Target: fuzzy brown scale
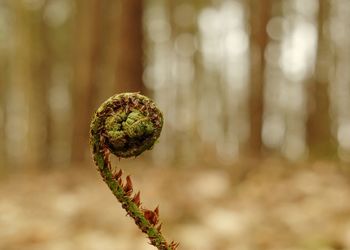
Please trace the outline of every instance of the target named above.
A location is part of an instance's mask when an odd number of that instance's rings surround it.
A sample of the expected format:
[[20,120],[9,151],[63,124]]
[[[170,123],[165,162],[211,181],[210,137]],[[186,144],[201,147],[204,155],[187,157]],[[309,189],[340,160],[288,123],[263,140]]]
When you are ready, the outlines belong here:
[[141,231],[147,234],[151,244],[161,250],[174,250],[178,247],[178,243],[172,242],[168,244],[161,232],[161,224],[159,221],[159,207],[152,211],[141,207],[140,192],[133,194],[133,185],[130,176],[127,176],[124,183],[122,179],[123,173],[121,169],[118,171],[112,169],[110,158],[110,152],[120,158],[135,157],[142,153],[143,151],[151,149],[153,145],[160,135],[163,123],[163,118],[161,113],[152,101],[148,98],[137,93],[125,93],[112,96],[99,107],[95,114],[91,123],[90,136],[90,142],[95,162],[103,179],[126,211],[129,216],[133,218],[135,223]]

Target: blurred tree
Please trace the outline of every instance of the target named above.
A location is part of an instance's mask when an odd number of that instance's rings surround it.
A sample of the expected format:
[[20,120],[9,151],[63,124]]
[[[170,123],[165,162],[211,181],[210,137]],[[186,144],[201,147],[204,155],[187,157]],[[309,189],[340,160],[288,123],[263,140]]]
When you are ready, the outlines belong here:
[[43,127],[42,131],[44,134],[38,136],[42,136],[41,148],[42,152],[40,162],[42,166],[46,166],[50,164],[50,151],[52,143],[51,130],[52,126],[52,115],[50,114],[49,99],[48,97],[50,85],[52,81],[51,77],[52,73],[52,51],[50,43],[50,35],[49,28],[45,19],[43,18],[45,9],[48,3],[48,0],[45,0],[42,5],[38,10],[36,14],[37,30],[37,40],[34,42],[35,46],[35,51],[37,51],[37,56],[34,58],[35,62],[34,66],[33,75],[36,84],[38,88],[36,91],[39,91],[42,96],[40,100],[42,105],[39,111],[42,114],[38,114],[42,117],[41,121],[43,122],[44,129]]
[[116,24],[117,40],[117,53],[116,76],[116,87],[118,92],[144,91],[142,78],[143,70],[143,29],[142,22],[143,0],[121,0],[119,3],[119,10]]
[[250,98],[249,102],[250,114],[250,127],[249,152],[257,156],[261,154],[263,145],[262,142],[262,133],[263,111],[264,98],[265,64],[264,52],[268,42],[268,35],[266,31],[266,27],[270,17],[270,12],[272,7],[270,0],[262,0],[258,1],[254,0],[250,0],[250,23],[251,45],[250,57],[251,63],[251,67],[250,76],[251,80],[250,87]]
[[[84,159],[87,148],[81,145],[87,145],[87,132],[92,110],[94,110],[96,97],[96,93],[100,92],[104,93],[104,83],[96,84],[106,78],[100,75],[101,68],[104,62],[110,64],[115,65],[115,76],[114,92],[108,94],[110,95],[116,92],[135,91],[143,91],[142,76],[143,69],[142,58],[143,53],[142,44],[142,7],[143,9],[142,0],[127,0],[121,1],[117,4],[112,1],[107,1],[103,2],[96,0],[87,1],[77,0],[76,31],[75,33],[76,37],[74,45],[75,54],[73,88],[74,111],[73,116],[74,117],[72,151],[72,162],[80,162]],[[118,14],[110,15],[102,14],[107,6],[111,8]],[[105,66],[103,72],[108,72],[111,65]],[[113,34],[107,36],[104,32],[112,32]],[[107,57],[114,57],[116,60],[111,59]],[[106,51],[111,52],[105,56]],[[111,41],[116,44],[111,46]]]
[[100,72],[99,80],[102,84],[98,90],[98,96],[96,100],[96,107],[108,97],[115,93],[117,88],[116,83],[116,66],[118,51],[118,40],[119,36],[116,26],[118,25],[119,19],[120,2],[112,0],[106,0],[102,6],[103,17],[101,20],[101,27],[102,31],[99,38],[105,40],[104,44],[101,49],[102,49],[101,67],[102,69]]
[[75,54],[73,83],[73,123],[72,160],[75,164],[84,160],[87,150],[89,125],[93,110],[94,103],[93,101],[97,86],[97,75],[99,58],[102,44],[101,45],[100,32],[101,32],[100,21],[103,17],[101,11],[101,0],[95,0],[87,1],[81,0],[76,0],[76,8],[75,31],[74,48]]
[[[15,99],[12,103],[11,112],[15,113],[7,114],[23,124],[19,125],[24,128],[23,134],[20,142],[15,140],[12,145],[12,149],[20,147],[23,151],[23,157],[17,162],[18,164],[25,163],[29,165],[37,166],[47,159],[48,149],[46,145],[47,141],[49,115],[47,94],[48,82],[47,80],[49,69],[46,41],[47,34],[43,28],[43,7],[33,8],[27,3],[19,1],[12,1],[11,4],[15,15],[14,28],[16,34],[10,69],[10,75],[13,91],[18,93],[13,94]],[[19,102],[16,106],[14,102]]]
[[[6,104],[7,86],[6,82],[8,81],[7,76],[5,73],[8,67],[8,59],[5,54],[9,52],[5,49],[7,47],[2,43],[3,46],[0,47],[0,138],[2,138],[0,142],[0,171],[7,165],[6,152],[7,141],[7,137],[5,133],[6,113]],[[7,6],[7,3],[3,2],[2,5],[0,2],[0,11]]]
[[332,137],[331,130],[331,122],[329,106],[329,76],[328,71],[331,62],[330,57],[330,53],[329,32],[325,29],[325,25],[329,19],[330,2],[327,0],[319,0],[318,29],[318,43],[316,64],[315,73],[313,79],[309,82],[308,97],[309,98],[308,103],[309,114],[307,122],[307,141],[309,146],[310,152],[312,156],[329,156],[335,153],[336,148],[335,141]]
[[38,73],[43,74],[42,79],[50,82],[47,93],[47,99],[49,103],[48,117],[49,123],[47,143],[47,147],[50,151],[48,156],[50,165],[56,165],[69,164],[71,155],[73,127],[74,122],[72,118],[72,99],[74,99],[72,81],[74,70],[73,60],[76,59],[74,50],[76,45],[75,42],[77,39],[74,32],[75,16],[75,1],[67,0],[45,0],[43,5],[42,22],[41,26],[42,32],[45,36],[43,38],[43,44],[40,45],[44,59]]
[[[5,154],[6,148],[5,124],[5,119],[6,101],[5,96],[6,92],[5,85],[5,79],[4,74],[1,74],[0,77],[0,138],[2,138],[1,142],[0,143],[0,171],[6,164],[6,158]],[[5,64],[4,55],[3,57],[2,52],[0,49],[0,72],[5,72]]]

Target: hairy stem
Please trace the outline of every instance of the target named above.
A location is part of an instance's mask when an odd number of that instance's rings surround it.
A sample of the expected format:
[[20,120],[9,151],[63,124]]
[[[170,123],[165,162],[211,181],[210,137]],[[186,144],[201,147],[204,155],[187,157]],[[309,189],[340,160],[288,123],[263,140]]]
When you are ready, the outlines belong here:
[[90,134],[90,143],[94,160],[103,179],[127,213],[135,222],[142,232],[147,234],[151,244],[161,250],[175,250],[179,244],[174,242],[168,243],[163,236],[161,232],[161,225],[159,222],[159,209],[149,210],[140,206],[140,192],[133,194],[133,188],[130,176],[127,176],[125,183],[123,183],[121,170],[113,172],[111,166],[109,157],[110,153],[122,158],[137,156],[146,150],[151,149],[154,143],[159,137],[163,123],[163,118],[161,113],[150,99],[137,93],[124,93],[113,96],[103,103],[96,112],[91,123]]

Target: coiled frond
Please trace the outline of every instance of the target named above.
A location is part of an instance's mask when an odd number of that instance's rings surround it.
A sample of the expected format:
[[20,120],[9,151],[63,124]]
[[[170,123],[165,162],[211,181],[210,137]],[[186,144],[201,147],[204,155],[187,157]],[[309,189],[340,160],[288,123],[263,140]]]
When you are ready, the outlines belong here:
[[163,116],[152,100],[138,93],[123,93],[112,96],[101,105],[95,113],[90,126],[90,142],[94,160],[103,179],[126,211],[129,216],[133,218],[136,224],[143,232],[147,234],[151,244],[161,250],[175,250],[179,244],[174,242],[167,243],[161,232],[161,225],[159,221],[159,207],[152,210],[141,207],[140,192],[133,194],[133,186],[130,176],[126,176],[125,183],[122,179],[122,170],[116,171],[112,171],[112,169],[109,157],[111,153],[120,158],[136,157],[146,150],[151,149],[160,135],[163,123]]

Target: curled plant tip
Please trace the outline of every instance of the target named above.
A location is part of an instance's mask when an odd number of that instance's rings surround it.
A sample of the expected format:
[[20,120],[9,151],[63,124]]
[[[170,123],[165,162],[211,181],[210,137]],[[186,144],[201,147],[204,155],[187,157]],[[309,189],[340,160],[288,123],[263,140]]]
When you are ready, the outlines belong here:
[[126,211],[128,216],[132,217],[141,231],[147,234],[151,244],[161,250],[175,250],[179,244],[174,242],[168,243],[160,232],[162,223],[159,223],[159,207],[152,211],[141,207],[140,191],[133,195],[133,184],[130,176],[126,176],[125,185],[122,180],[123,170],[117,172],[112,170],[110,159],[110,152],[119,158],[136,157],[146,150],[150,150],[160,135],[163,123],[163,116],[156,106],[153,101],[146,97],[137,93],[123,93],[112,96],[100,106],[94,115],[90,127],[90,143],[94,160],[103,179]]
[[91,132],[98,135],[103,138],[98,138],[105,148],[115,155],[120,158],[125,158],[137,156],[146,150],[151,149],[153,145],[160,135],[163,123],[163,117],[161,113],[155,105],[153,101],[146,97],[137,93],[124,93],[122,94],[114,95],[102,104],[98,109],[91,124]]

